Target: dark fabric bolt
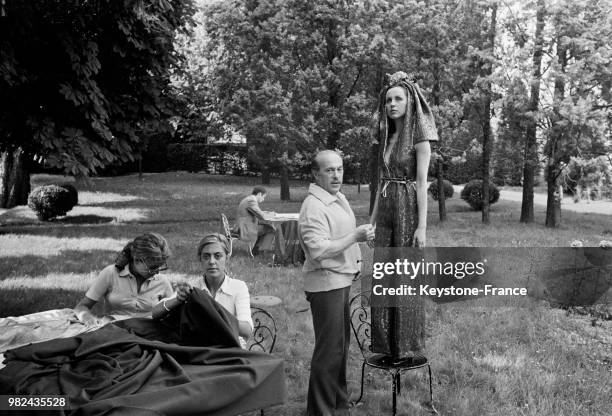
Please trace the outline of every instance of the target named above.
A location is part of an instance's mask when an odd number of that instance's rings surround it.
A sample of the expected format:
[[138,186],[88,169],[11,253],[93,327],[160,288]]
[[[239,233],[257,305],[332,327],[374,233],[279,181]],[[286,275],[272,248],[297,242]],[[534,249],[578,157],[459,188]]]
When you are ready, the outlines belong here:
[[[178,326],[172,327],[169,322],[159,322],[149,319],[132,319],[104,326],[98,330],[70,338],[58,339],[30,345],[6,352],[7,366],[0,370],[0,394],[60,394],[69,396],[72,407],[71,415],[99,415],[122,414],[133,411],[141,414],[190,415],[232,415],[284,402],[287,397],[283,361],[268,354],[247,351],[237,347],[237,329],[227,325],[228,313],[205,293],[198,291],[182,309],[178,318]],[[173,339],[180,343],[197,342],[195,346],[162,342],[158,339]],[[207,332],[223,325],[227,328],[214,336]],[[198,322],[185,322],[194,319]]]

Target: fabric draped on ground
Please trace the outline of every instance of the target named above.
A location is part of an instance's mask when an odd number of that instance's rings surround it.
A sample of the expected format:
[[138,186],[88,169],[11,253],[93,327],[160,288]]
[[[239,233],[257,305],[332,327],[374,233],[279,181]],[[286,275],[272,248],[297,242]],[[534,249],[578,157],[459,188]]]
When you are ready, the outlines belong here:
[[[34,342],[38,342],[52,339],[69,337],[100,328],[102,325],[93,324],[89,325],[78,320],[75,313],[72,309],[65,308],[45,311],[17,317],[10,317],[0,318],[0,352],[19,347]],[[110,318],[104,322],[104,324],[110,322]]]
[[68,338],[52,340],[8,351],[6,367],[0,371],[0,394],[59,394],[69,396],[74,415],[102,415],[113,409],[125,408],[171,415],[232,415],[281,403],[286,400],[286,391],[283,360],[264,354],[239,349],[236,320],[205,293],[197,289],[179,313],[163,322],[139,318],[109,324],[95,331]]

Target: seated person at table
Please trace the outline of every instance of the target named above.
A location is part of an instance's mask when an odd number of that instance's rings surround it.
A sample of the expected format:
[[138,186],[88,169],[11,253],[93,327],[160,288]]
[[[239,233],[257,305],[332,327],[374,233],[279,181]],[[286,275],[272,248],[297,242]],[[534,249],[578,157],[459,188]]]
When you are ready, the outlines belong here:
[[147,233],[137,237],[125,246],[116,258],[115,263],[102,270],[83,298],[74,309],[79,319],[86,323],[99,321],[90,309],[100,300],[104,300],[104,315],[117,319],[139,317],[151,317],[155,308],[162,309],[161,300],[172,295],[173,291],[170,283],[165,276],[157,274],[161,271],[167,269],[166,261],[170,255],[170,250],[166,241],[161,235],[154,233]]
[[264,219],[266,213],[260,209],[259,204],[264,202],[267,194],[265,188],[260,186],[254,186],[252,194],[244,198],[239,204],[237,211],[237,220],[236,225],[233,231],[238,234],[240,239],[247,242],[252,249],[252,254],[257,255],[260,251],[269,250],[273,250],[274,236],[274,228],[266,224],[260,224],[259,221]]
[[[197,256],[202,268],[203,278],[200,288],[206,292],[237,319],[241,345],[245,347],[247,339],[251,336],[253,329],[253,322],[251,316],[249,291],[245,282],[229,277],[226,273],[226,268],[229,258],[230,244],[226,237],[221,234],[213,233],[202,238],[197,247]],[[191,289],[188,283],[183,283],[177,287],[176,295],[164,300],[162,304],[165,313],[158,313],[157,307],[153,314],[153,318],[162,318],[173,309],[178,307],[188,296]]]

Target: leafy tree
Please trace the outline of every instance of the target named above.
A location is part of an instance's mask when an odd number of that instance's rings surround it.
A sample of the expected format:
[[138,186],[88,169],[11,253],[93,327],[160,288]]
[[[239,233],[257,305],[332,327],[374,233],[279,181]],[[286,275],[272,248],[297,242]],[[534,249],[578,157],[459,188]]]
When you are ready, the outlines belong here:
[[[381,52],[386,41],[381,28],[383,6],[378,2],[315,2],[264,0],[236,0],[209,6],[206,24],[211,41],[208,56],[215,62],[208,81],[214,86],[215,107],[226,121],[247,137],[252,159],[264,172],[272,167],[281,171],[281,199],[289,199],[288,177],[291,170],[303,166],[317,150],[325,148],[342,148],[350,154],[348,159],[362,166],[364,157],[355,153],[355,149],[363,150],[365,113],[369,103],[375,103],[379,85],[378,75],[381,63],[386,59]],[[372,22],[372,11],[379,21]]]
[[501,185],[508,185],[517,186],[522,184],[523,172],[516,168],[523,166],[525,133],[526,126],[529,121],[527,117],[528,93],[522,80],[518,79],[514,79],[503,100],[500,115],[500,123],[494,152],[495,158],[493,163],[494,179],[494,183]]
[[536,23],[533,46],[532,65],[532,74],[529,78],[530,90],[530,101],[528,109],[528,114],[527,123],[524,130],[525,134],[524,160],[523,171],[523,191],[520,221],[527,223],[533,222],[534,218],[534,201],[533,191],[536,169],[538,165],[537,148],[537,138],[536,133],[540,102],[541,74],[542,59],[544,43],[544,30],[546,11],[545,0],[538,0],[537,4]]
[[604,196],[610,197],[612,194],[612,162],[607,156],[600,156],[595,158],[587,159],[579,157],[571,157],[569,162],[563,172],[563,180],[562,184],[565,190],[574,194],[574,201],[578,202],[585,196],[587,200],[594,199],[598,199]]
[[174,44],[178,54],[183,58],[178,67],[173,69],[171,78],[172,96],[176,104],[177,115],[177,130],[174,140],[180,142],[208,143],[211,137],[216,138],[225,137],[232,134],[231,130],[223,122],[215,107],[214,92],[209,80],[214,61],[209,56],[207,52],[210,47],[210,38],[207,33],[206,24],[206,8],[200,6],[193,17],[192,22],[188,23],[188,30],[177,34]]
[[545,111],[547,126],[545,133],[546,140],[544,154],[546,159],[547,201],[546,226],[556,227],[560,220],[558,182],[563,166],[569,162],[571,156],[576,156],[582,153],[604,153],[610,151],[609,118],[603,106],[602,86],[612,78],[610,67],[612,60],[612,53],[605,39],[609,39],[612,34],[608,19],[612,14],[612,5],[605,2],[570,1],[562,1],[551,7],[553,38],[556,52],[551,67],[548,80],[553,86],[552,104]]
[[8,0],[3,3],[5,14],[0,25],[0,94],[3,98],[0,104],[0,147],[3,152],[0,190],[22,188],[21,195],[13,197],[2,196],[1,202],[9,206],[25,202],[27,185],[18,186],[14,183],[20,178],[26,183],[29,179],[27,161],[35,157],[47,166],[83,178],[114,162],[135,160],[146,145],[140,136],[147,130],[155,129],[169,111],[167,97],[170,68],[177,64],[178,56],[173,52],[172,41],[176,31],[181,29],[192,12],[192,4],[189,0],[65,2],[46,0],[18,1]]

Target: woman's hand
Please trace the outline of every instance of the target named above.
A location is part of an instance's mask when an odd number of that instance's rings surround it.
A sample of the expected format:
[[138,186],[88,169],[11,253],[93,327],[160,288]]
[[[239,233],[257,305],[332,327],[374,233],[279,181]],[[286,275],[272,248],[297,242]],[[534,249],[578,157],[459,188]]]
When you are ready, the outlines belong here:
[[177,295],[176,298],[181,302],[186,302],[189,297],[192,290],[192,286],[187,282],[181,282],[177,284],[176,291]]
[[79,321],[87,325],[96,325],[100,323],[98,317],[91,312],[91,308],[98,302],[85,296],[80,300],[80,302],[75,306],[74,310],[75,314]]
[[100,323],[98,318],[92,313],[88,311],[84,310],[81,310],[76,313],[76,315],[80,322],[81,322],[86,325],[90,326],[91,325],[97,325]]
[[418,227],[415,232],[413,238],[413,247],[425,247],[426,245],[426,229],[423,227]]

